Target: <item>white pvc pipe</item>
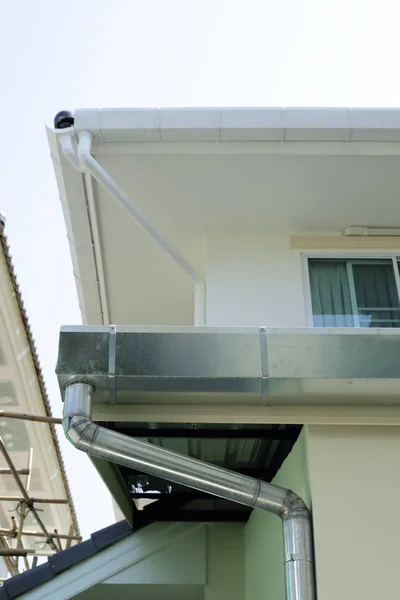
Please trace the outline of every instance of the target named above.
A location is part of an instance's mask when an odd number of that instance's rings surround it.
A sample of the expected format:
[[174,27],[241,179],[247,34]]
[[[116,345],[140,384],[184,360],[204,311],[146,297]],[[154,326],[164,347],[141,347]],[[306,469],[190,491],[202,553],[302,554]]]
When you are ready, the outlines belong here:
[[400,228],[396,227],[371,227],[355,226],[345,227],[343,234],[346,236],[367,236],[375,237],[373,236],[382,237],[400,237]]
[[[93,204],[93,199],[90,186],[88,186],[87,193],[88,211],[91,224],[91,229],[94,243],[93,248],[96,264],[96,268],[98,272],[100,299],[102,315],[104,324],[109,325],[110,323],[109,313],[106,290],[105,289],[105,281],[102,257],[100,253],[99,235],[96,214]],[[71,134],[60,135],[60,143],[63,153],[74,168],[83,173],[76,153]]]
[[83,170],[91,174],[106,191],[122,204],[125,208],[153,238],[167,254],[177,262],[194,283],[205,283],[202,276],[164,235],[153,226],[146,216],[123,189],[116,183],[99,163],[94,158],[91,154],[91,146],[92,134],[86,130],[79,133],[78,156],[79,162]]
[[120,202],[123,206],[153,238],[158,244],[183,270],[195,285],[194,322],[195,326],[205,326],[205,300],[206,290],[204,278],[168,239],[168,238],[154,227],[146,216],[130,197],[111,177],[91,154],[92,133],[88,131],[79,132],[78,156],[76,154],[71,135],[67,134],[60,136],[60,143],[64,154],[71,164],[82,173],[88,173],[115,199]]
[[110,325],[110,313],[109,309],[105,279],[102,252],[101,254],[100,238],[98,222],[94,201],[93,185],[92,180],[90,175],[86,174],[86,192],[88,212],[90,220],[91,231],[93,243],[93,247],[98,275],[98,282],[100,294],[101,305],[101,309],[103,317],[103,323],[106,325]]
[[60,135],[60,143],[63,153],[73,167],[79,171],[81,171],[79,160],[74,147],[72,137],[70,134]]

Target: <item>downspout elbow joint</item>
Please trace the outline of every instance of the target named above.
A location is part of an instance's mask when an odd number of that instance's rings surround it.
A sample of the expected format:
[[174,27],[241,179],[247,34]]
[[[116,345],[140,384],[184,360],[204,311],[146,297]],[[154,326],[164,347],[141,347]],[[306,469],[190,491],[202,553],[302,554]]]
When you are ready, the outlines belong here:
[[310,512],[307,506],[301,497],[291,490],[288,490],[287,496],[286,496],[284,504],[281,510],[279,515],[283,521],[290,518],[302,517],[310,519]]
[[78,158],[81,171],[84,172],[85,170],[85,166],[92,160],[91,149],[92,140],[93,136],[91,132],[87,131],[81,131],[79,134],[78,154]]
[[78,449],[88,453],[95,441],[99,428],[100,427],[85,416],[79,415],[75,415],[63,419],[63,429],[68,440]]
[[91,420],[91,410],[93,390],[93,385],[83,382],[74,382],[74,388],[76,392],[71,402],[65,402],[64,407],[63,421],[62,421],[64,432],[68,440],[78,449],[88,453],[92,447],[98,434],[99,426]]
[[61,148],[64,155],[72,166],[79,171],[81,170],[78,157],[74,145],[72,134],[69,132],[67,133],[62,133],[59,138]]

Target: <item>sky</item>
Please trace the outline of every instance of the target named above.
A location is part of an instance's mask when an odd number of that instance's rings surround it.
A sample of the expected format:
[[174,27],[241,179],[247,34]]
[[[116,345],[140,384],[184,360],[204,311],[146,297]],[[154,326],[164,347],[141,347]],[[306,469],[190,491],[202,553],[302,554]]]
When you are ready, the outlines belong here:
[[[81,320],[62,214],[45,132],[45,123],[50,124],[60,109],[122,107],[343,106],[394,107],[400,105],[400,80],[398,76],[399,37],[398,32],[399,7],[395,0],[228,0],[67,0],[0,0],[0,133],[0,209],[7,214],[7,232],[20,284],[39,353],[54,414],[60,417],[62,406],[55,374],[59,327],[64,324],[79,324]],[[87,459],[67,442],[60,431],[60,439],[80,523],[84,537],[114,521],[109,494]]]

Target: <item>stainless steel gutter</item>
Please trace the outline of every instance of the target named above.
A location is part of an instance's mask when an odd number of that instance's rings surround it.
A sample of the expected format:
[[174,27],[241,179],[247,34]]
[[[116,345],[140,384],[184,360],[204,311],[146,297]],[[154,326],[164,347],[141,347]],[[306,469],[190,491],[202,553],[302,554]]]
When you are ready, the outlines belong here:
[[63,425],[66,436],[74,446],[92,456],[150,474],[201,491],[260,510],[266,511],[281,517],[283,527],[286,600],[314,600],[316,596],[313,556],[313,546],[310,514],[303,500],[292,491],[202,462],[112,431],[98,425],[91,420],[94,386],[85,382],[75,382],[66,386],[64,397],[64,410]]
[[90,380],[95,386],[93,401],[96,405],[113,403],[124,404],[242,405],[269,405],[400,406],[400,329],[372,330],[338,329],[240,328],[147,327],[63,327],[61,331],[57,372],[61,391],[74,380]]

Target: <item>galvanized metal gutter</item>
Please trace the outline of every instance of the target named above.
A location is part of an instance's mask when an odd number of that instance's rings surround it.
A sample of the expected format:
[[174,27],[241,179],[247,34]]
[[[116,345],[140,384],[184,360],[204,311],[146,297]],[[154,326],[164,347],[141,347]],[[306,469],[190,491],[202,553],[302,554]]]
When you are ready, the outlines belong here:
[[57,371],[61,392],[67,384],[77,380],[90,380],[95,386],[93,401],[96,405],[113,403],[124,404],[225,405],[258,406],[306,405],[349,406],[400,406],[400,329],[372,330],[353,329],[227,328],[94,326],[90,327],[65,327],[61,328]]
[[63,425],[66,436],[74,446],[92,456],[137,470],[198,490],[257,509],[269,512],[281,518],[283,527],[286,600],[316,600],[313,554],[313,545],[310,513],[303,500],[292,491],[202,462],[112,431],[98,425],[91,420],[94,386],[87,382],[74,382],[66,386],[64,397],[64,410]]

